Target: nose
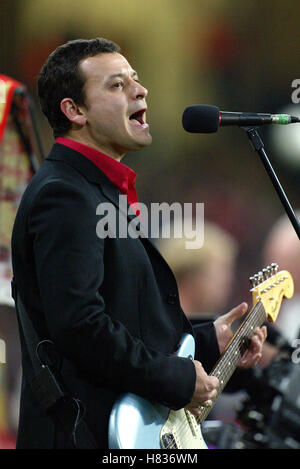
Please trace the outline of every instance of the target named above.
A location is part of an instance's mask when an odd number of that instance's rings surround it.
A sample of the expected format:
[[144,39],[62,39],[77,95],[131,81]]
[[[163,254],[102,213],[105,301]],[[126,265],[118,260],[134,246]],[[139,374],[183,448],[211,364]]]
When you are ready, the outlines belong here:
[[134,94],[134,98],[137,99],[142,99],[146,98],[147,94],[148,94],[148,90],[143,86],[140,83],[136,82],[135,81]]

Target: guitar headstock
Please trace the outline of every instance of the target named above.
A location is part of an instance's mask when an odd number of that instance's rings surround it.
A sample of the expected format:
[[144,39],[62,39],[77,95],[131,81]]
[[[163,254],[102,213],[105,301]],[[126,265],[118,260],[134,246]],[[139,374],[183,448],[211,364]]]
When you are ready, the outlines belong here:
[[260,299],[263,304],[265,310],[269,321],[272,322],[276,320],[281,304],[283,297],[290,298],[293,296],[294,288],[293,280],[291,274],[285,270],[278,272],[278,266],[276,263],[272,263],[271,265],[256,274],[252,277],[249,278],[253,288],[250,290],[252,293],[253,307]]

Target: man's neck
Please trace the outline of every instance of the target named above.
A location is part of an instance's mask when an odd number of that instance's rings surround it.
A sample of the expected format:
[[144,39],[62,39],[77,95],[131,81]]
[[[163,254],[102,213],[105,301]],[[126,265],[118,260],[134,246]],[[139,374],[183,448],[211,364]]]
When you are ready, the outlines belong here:
[[75,133],[71,131],[67,134],[63,136],[66,138],[69,138],[77,142],[92,148],[120,162],[125,155],[125,151],[123,154],[116,151],[113,148],[109,147],[109,148],[104,145],[99,144],[92,139],[87,136],[78,135],[77,132]]

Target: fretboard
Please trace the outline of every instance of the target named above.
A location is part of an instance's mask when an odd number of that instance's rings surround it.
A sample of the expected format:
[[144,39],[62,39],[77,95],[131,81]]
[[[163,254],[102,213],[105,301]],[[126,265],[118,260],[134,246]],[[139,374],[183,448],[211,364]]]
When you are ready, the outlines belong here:
[[[217,395],[214,401],[214,403],[221,393],[235,370],[242,356],[249,346],[254,329],[261,326],[266,320],[266,312],[260,300],[249,313],[240,327],[234,335],[231,341],[212,370],[210,375],[218,378],[220,383],[218,388]],[[202,423],[210,412],[211,408],[201,407],[201,414],[197,418],[198,423]]]

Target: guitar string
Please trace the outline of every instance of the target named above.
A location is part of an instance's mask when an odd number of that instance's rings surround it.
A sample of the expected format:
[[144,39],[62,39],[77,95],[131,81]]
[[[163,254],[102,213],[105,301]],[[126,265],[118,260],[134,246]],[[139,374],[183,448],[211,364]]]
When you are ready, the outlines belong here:
[[[240,339],[241,333],[243,333],[243,337],[252,330],[252,323],[249,330],[248,329],[250,322],[250,318],[253,321],[258,318],[261,311],[258,306],[255,310],[251,312],[245,320],[241,327],[237,332],[234,340],[229,347],[232,347],[226,350],[230,352],[225,352],[222,361],[216,364],[210,375],[215,372],[219,364],[219,368],[220,374],[227,367],[221,364],[224,360],[225,354],[227,359],[231,352],[231,349],[233,349],[235,345],[241,346],[242,345],[239,339]],[[204,408],[201,415],[195,418],[198,424],[202,418],[202,422],[206,416],[205,413],[208,414],[211,409],[211,408]],[[190,427],[185,420],[179,429],[181,431],[183,426],[185,427],[182,433],[183,436],[190,432]],[[166,446],[166,448],[177,448],[176,441]],[[245,352],[240,350],[241,356]],[[240,357],[237,357],[237,362],[239,361]],[[265,313],[263,309],[264,317],[265,320]],[[227,375],[226,377],[226,383],[227,381]]]
[[[213,405],[208,408],[204,408],[199,416],[195,417],[197,423],[199,424],[203,422],[211,410],[220,393],[221,393],[235,370],[236,366],[234,368],[228,369],[228,364],[222,363],[224,362],[225,354],[227,359],[234,350],[234,354],[231,360],[237,364],[240,359],[249,347],[249,342],[244,343],[240,341],[241,337],[249,339],[252,337],[254,328],[258,326],[260,327],[267,319],[267,314],[261,301],[259,301],[250,312],[235,335],[227,350],[224,353],[215,366],[210,374],[211,375],[217,371],[221,373],[225,371],[222,387],[218,391],[216,398],[213,401]],[[190,427],[185,421],[180,425],[185,427],[185,433],[190,433]],[[174,439],[174,444],[167,445],[166,448],[177,448],[176,442]],[[238,347],[238,351],[233,349]],[[244,346],[248,343],[248,346]]]
[[[182,429],[182,427],[185,427],[183,433],[182,431],[183,436],[184,436],[191,431],[190,430],[189,426],[185,420],[184,421],[181,425],[180,432]],[[199,423],[199,420],[202,418],[205,411],[209,410],[212,408],[208,409],[204,408],[200,416],[196,417],[196,422]],[[258,309],[251,313],[250,313],[252,318],[252,316],[256,317],[259,313],[258,314]],[[239,330],[236,335],[235,342],[238,342],[238,346],[240,343],[238,339],[240,338],[238,334]],[[175,442],[168,445],[167,448],[174,448],[176,447],[174,443],[177,443]],[[220,364],[218,362],[212,371],[211,374],[216,371],[216,370]],[[244,325],[245,326],[243,331],[245,336],[246,329],[246,325],[249,323],[248,322],[246,323],[247,319],[246,318]],[[221,372],[225,369],[224,365],[222,368],[222,362],[219,368],[220,373]],[[230,350],[229,348],[229,353],[225,353],[223,357],[223,360],[225,355],[226,354],[226,357],[230,354]],[[233,342],[232,345],[236,345]]]
[[238,331],[232,343],[219,361],[210,374],[210,375],[219,377],[221,384],[218,389],[216,398],[214,399],[211,407],[203,408],[201,413],[196,418],[197,424],[202,423],[210,412],[219,395],[220,395],[235,370],[238,363],[245,352],[249,347],[249,341],[253,333],[254,327],[261,326],[266,319],[266,313],[261,302],[249,315]]
[[[237,333],[236,337],[233,342],[227,354],[225,350],[224,355],[213,369],[210,375],[220,377],[222,377],[221,381],[221,386],[219,386],[217,396],[214,401],[215,401],[226,385],[235,368],[229,368],[228,363],[237,364],[244,353],[249,348],[249,344],[245,337],[248,339],[253,335],[254,328],[263,324],[266,319],[266,314],[261,302],[257,307],[255,311],[244,324]],[[197,417],[198,423],[206,418],[212,407],[202,409],[201,416]]]
[[[251,315],[248,319],[246,324],[237,332],[235,339],[231,344],[225,353],[220,361],[213,369],[211,375],[217,376],[216,373],[220,374],[224,370],[223,361],[224,363],[226,358],[225,366],[227,370],[231,363],[237,362],[241,357],[245,350],[247,349],[249,344],[248,341],[250,338],[251,334],[256,326],[257,319],[262,320],[259,316],[261,311],[257,307],[257,311]],[[238,356],[238,352],[237,347],[239,350],[241,356]],[[240,343],[237,339],[241,339]],[[231,362],[228,360],[231,359]],[[229,372],[231,371],[229,368]]]
[[[218,392],[216,399],[223,390],[232,374],[235,368],[233,369],[228,367],[228,362],[237,364],[249,346],[248,340],[244,338],[250,339],[253,334],[254,327],[261,326],[266,319],[266,313],[261,302],[258,304],[255,312],[250,313],[249,317],[238,331],[236,336],[227,352],[224,353],[220,360],[213,369],[210,374],[211,376],[222,377],[221,381],[221,386],[219,386]],[[212,407],[204,408],[201,414],[197,419],[199,424],[201,419],[201,418],[205,419]],[[217,371],[218,375],[215,375]]]
[[[228,370],[228,363],[223,363],[225,359],[231,358],[229,363],[238,362],[249,346],[245,347],[245,343],[241,343],[240,339],[245,336],[249,339],[248,335],[252,336],[254,328],[263,323],[266,319],[266,314],[261,300],[252,310],[234,337],[232,342],[217,363],[211,372],[209,376],[216,376],[212,373],[218,372],[220,376],[223,372],[222,379],[222,384],[221,388],[219,387],[217,395],[214,401],[215,401],[224,388],[235,369],[230,368]],[[197,424],[202,423],[209,413],[213,406],[209,408],[204,408],[199,416],[195,417]],[[179,428],[180,432],[182,429],[182,435],[185,436],[190,432],[190,426],[185,420]],[[170,449],[177,448],[176,441],[165,446],[166,449]],[[233,350],[236,346],[240,351]],[[230,356],[234,351],[234,355]]]
[[[266,321],[267,317],[264,307],[261,301],[259,301],[248,315],[244,322],[236,333],[232,342],[229,346],[230,348],[225,351],[223,355],[210,374],[211,375],[216,376],[212,373],[220,372],[219,376],[224,372],[222,387],[219,386],[217,395],[213,402],[212,406],[208,408],[204,408],[199,416],[195,418],[198,424],[203,422],[211,410],[215,402],[219,395],[223,390],[234,371],[236,366],[234,367],[228,368],[228,363],[224,363],[229,357],[235,366],[249,347],[249,341],[241,341],[240,339],[245,337],[249,340],[253,334],[254,327],[261,326]],[[190,428],[185,421],[180,427],[185,427],[185,433],[190,432]],[[174,447],[170,445],[166,447],[176,448],[176,444]],[[236,347],[240,353],[237,353]]]

